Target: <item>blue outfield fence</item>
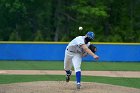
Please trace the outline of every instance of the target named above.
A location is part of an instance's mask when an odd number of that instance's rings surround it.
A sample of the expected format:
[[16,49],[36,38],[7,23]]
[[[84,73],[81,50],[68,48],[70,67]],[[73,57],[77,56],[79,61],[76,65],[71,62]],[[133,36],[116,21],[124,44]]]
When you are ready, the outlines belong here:
[[[13,43],[6,42],[5,42],[0,43],[0,60],[44,60],[59,61],[63,61],[64,59],[64,57],[65,49],[68,43],[35,43],[27,42],[29,43],[23,42],[16,42],[18,43],[12,42]],[[133,62],[135,61],[140,62],[140,44],[130,44],[128,43],[124,44],[118,43],[120,44],[110,43],[95,43],[95,45],[98,49],[97,56],[98,54],[100,58],[99,61],[128,61]],[[90,56],[88,56],[83,58],[84,61],[96,61]]]

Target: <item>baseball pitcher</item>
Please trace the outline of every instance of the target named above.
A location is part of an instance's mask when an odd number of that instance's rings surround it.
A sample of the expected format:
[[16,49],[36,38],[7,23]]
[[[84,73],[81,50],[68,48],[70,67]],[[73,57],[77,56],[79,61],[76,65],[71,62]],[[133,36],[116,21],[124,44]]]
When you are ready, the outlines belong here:
[[64,69],[66,72],[66,82],[69,82],[71,74],[72,74],[72,73],[71,69],[73,65],[74,69],[74,70],[76,74],[76,81],[77,89],[80,89],[81,83],[80,85],[81,81],[81,67],[82,57],[87,55],[88,54],[92,56],[93,58],[97,60],[98,58],[99,60],[99,55],[98,57],[95,53],[96,51],[96,47],[90,44],[90,41],[94,39],[95,34],[93,32],[89,32],[84,36],[78,36],[71,41],[66,48],[65,52],[64,65]]

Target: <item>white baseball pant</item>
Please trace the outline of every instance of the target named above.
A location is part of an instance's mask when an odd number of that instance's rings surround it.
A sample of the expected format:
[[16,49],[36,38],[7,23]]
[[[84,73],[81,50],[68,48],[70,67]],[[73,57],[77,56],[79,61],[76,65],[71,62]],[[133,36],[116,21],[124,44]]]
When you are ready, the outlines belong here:
[[64,69],[67,70],[71,70],[73,65],[75,72],[75,73],[79,71],[81,71],[81,67],[82,57],[80,54],[76,53],[70,52],[67,50],[65,50],[65,54],[64,63]]

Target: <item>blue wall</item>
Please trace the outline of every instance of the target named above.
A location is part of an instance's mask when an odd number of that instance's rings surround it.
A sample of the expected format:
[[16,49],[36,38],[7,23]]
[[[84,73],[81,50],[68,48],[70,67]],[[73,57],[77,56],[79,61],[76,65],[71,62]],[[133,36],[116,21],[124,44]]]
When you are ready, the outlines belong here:
[[[68,44],[55,44],[35,43],[4,43],[0,44],[0,60],[63,60],[64,58],[64,52],[67,45]],[[140,44],[134,45],[136,44],[95,44],[95,45],[98,49],[97,55],[98,54],[100,56],[100,60],[98,61],[139,61],[140,63]],[[94,61],[94,59],[90,56],[88,56],[82,59],[85,61]]]

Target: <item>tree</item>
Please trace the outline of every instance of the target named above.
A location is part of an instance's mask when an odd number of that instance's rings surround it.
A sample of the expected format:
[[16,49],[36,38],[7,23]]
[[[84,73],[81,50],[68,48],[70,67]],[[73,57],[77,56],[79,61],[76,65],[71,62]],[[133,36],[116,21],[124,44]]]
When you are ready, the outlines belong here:
[[41,31],[40,30],[35,33],[35,37],[34,41],[43,41],[43,37]]
[[9,39],[9,41],[21,41],[21,39],[17,31],[13,31],[10,36]]
[[[139,3],[140,5],[140,0],[107,0],[109,1],[103,0],[0,0],[0,40],[6,41],[10,40],[14,40],[12,39],[11,38],[13,33],[16,35],[17,32],[20,37],[20,40],[25,41],[43,40],[46,41],[69,41],[78,35],[85,35],[87,31],[94,31],[96,37],[95,41],[116,42],[140,42],[140,30],[139,32],[140,26],[140,12],[140,8]],[[81,26],[84,28],[83,31],[79,31],[77,27]],[[34,39],[37,38],[39,39]]]

